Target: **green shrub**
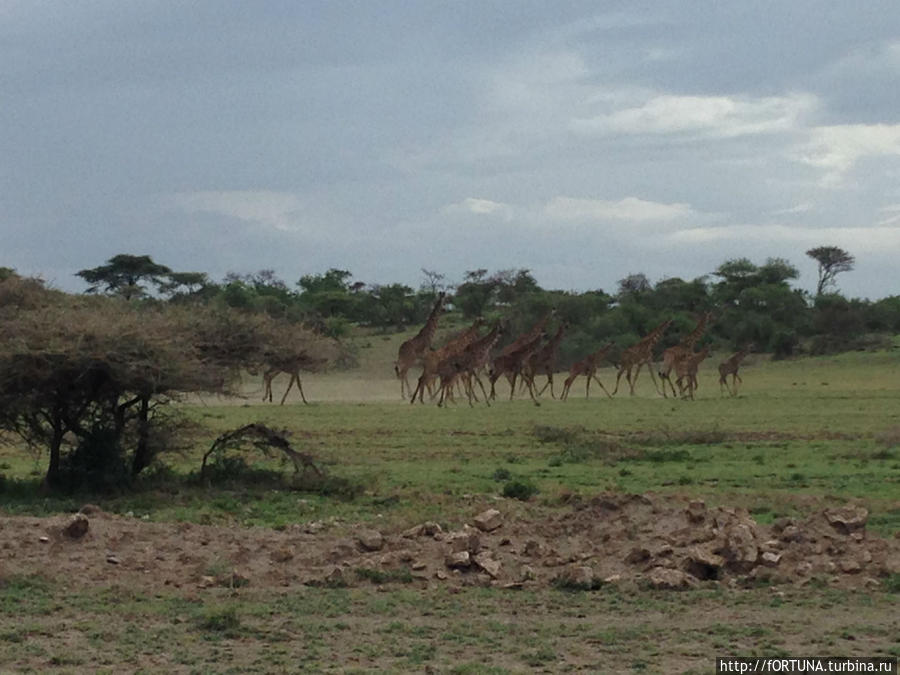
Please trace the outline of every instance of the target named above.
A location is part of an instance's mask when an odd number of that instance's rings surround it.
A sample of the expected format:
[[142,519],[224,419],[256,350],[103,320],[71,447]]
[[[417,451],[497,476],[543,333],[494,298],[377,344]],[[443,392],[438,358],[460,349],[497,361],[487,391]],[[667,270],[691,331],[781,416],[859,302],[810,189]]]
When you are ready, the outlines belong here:
[[539,490],[533,483],[520,480],[513,480],[506,483],[503,488],[502,495],[507,498],[511,498],[526,501],[537,494]]

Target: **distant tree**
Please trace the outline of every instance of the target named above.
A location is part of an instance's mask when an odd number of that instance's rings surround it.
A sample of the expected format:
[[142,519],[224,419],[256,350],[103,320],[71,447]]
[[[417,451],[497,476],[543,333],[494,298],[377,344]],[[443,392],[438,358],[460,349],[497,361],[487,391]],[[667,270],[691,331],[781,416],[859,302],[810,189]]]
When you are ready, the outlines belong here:
[[630,296],[638,296],[652,290],[652,286],[645,274],[641,273],[632,273],[623,278],[618,281],[618,296],[620,300],[624,299]]
[[833,246],[821,246],[807,250],[806,254],[818,262],[818,278],[816,295],[822,295],[829,286],[835,285],[835,277],[840,273],[853,270],[855,262],[855,258],[843,249]]
[[298,284],[304,293],[312,293],[341,291],[345,292],[349,290],[349,279],[353,276],[351,272],[334,268],[330,268],[325,274],[311,275],[305,275],[300,278]]
[[119,254],[109,259],[106,264],[95,268],[81,270],[75,274],[90,284],[87,293],[95,293],[102,288],[109,294],[116,295],[128,300],[144,296],[147,292],[146,283],[152,283],[158,288],[164,286],[173,272],[169,267],[155,263],[149,255],[139,256],[124,254]]
[[476,269],[465,272],[464,282],[457,287],[453,303],[461,309],[464,317],[469,319],[483,315],[488,308],[493,307],[496,284],[494,280],[487,278],[488,269]]
[[447,286],[445,282],[445,275],[432,270],[429,270],[423,267],[421,270],[424,278],[421,284],[421,289],[430,293],[431,295],[436,296],[440,291],[445,290]]

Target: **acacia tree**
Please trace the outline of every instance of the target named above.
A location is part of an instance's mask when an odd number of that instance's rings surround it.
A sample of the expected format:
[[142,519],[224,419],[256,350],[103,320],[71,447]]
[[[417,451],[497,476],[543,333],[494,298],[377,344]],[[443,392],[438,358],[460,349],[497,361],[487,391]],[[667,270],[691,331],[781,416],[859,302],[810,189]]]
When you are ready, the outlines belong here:
[[120,297],[126,300],[141,298],[147,295],[147,284],[152,284],[158,292],[171,296],[179,292],[194,293],[209,283],[207,276],[203,273],[185,272],[175,272],[168,267],[157,263],[148,255],[137,256],[128,254],[119,254],[109,259],[104,265],[93,268],[81,270],[75,274],[91,285],[86,292],[90,294],[96,293],[102,289],[106,294]]
[[298,326],[232,310],[190,309],[178,306],[138,306],[116,298],[69,296],[24,286],[22,280],[14,278],[0,283],[0,330],[0,429],[16,435],[30,446],[49,453],[45,485],[50,488],[78,487],[121,487],[148,466],[161,449],[171,448],[172,423],[165,404],[189,392],[235,393],[240,368],[258,369],[287,364],[294,369],[309,363],[321,368],[331,357],[324,340]]
[[814,259],[818,264],[818,278],[816,295],[822,295],[829,286],[835,285],[835,278],[839,273],[850,271],[854,268],[855,258],[845,250],[835,246],[819,246],[806,251],[807,255]]

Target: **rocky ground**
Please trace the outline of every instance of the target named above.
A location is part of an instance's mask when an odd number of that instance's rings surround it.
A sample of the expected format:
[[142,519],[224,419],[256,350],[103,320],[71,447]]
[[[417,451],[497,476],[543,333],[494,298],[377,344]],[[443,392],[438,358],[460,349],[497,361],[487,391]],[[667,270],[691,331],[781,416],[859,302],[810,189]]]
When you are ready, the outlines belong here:
[[556,584],[584,589],[608,583],[637,583],[656,588],[689,589],[704,581],[728,584],[768,583],[791,584],[817,579],[833,584],[879,586],[888,575],[900,573],[900,540],[877,538],[866,533],[867,510],[856,505],[825,509],[803,520],[781,519],[770,525],[758,524],[744,509],[708,508],[702,501],[649,495],[602,495],[536,519],[512,518],[495,508],[478,513],[461,530],[445,531],[436,523],[426,522],[402,532],[385,532],[342,524],[310,523],[281,530],[151,522],[131,517],[111,515],[89,504],[77,515],[52,518],[16,517],[0,519],[0,576],[36,573],[85,585],[123,584],[146,589],[250,585],[261,588],[300,585],[354,585],[400,581],[421,585],[529,587]]

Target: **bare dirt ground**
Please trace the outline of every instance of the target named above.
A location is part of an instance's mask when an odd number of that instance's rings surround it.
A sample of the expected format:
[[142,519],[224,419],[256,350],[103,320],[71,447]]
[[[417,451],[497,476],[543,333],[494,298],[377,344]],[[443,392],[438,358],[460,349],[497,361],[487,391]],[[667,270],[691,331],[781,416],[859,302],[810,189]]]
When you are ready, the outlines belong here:
[[854,505],[820,511],[803,520],[781,519],[770,525],[757,524],[744,509],[708,508],[703,502],[657,495],[602,495],[535,518],[512,517],[499,507],[474,514],[461,530],[445,531],[437,523],[423,523],[403,532],[381,532],[366,526],[316,522],[280,530],[153,522],[108,514],[88,504],[79,515],[50,518],[14,517],[0,519],[0,577],[38,573],[76,585],[99,586],[119,584],[148,591],[248,585],[258,589],[302,585],[351,586],[400,580],[417,585],[532,587],[555,585],[574,588],[633,582],[655,588],[687,589],[709,581],[725,584],[804,584],[815,578],[833,585],[877,588],[888,575],[900,573],[900,540],[875,538],[866,532],[866,509]]

